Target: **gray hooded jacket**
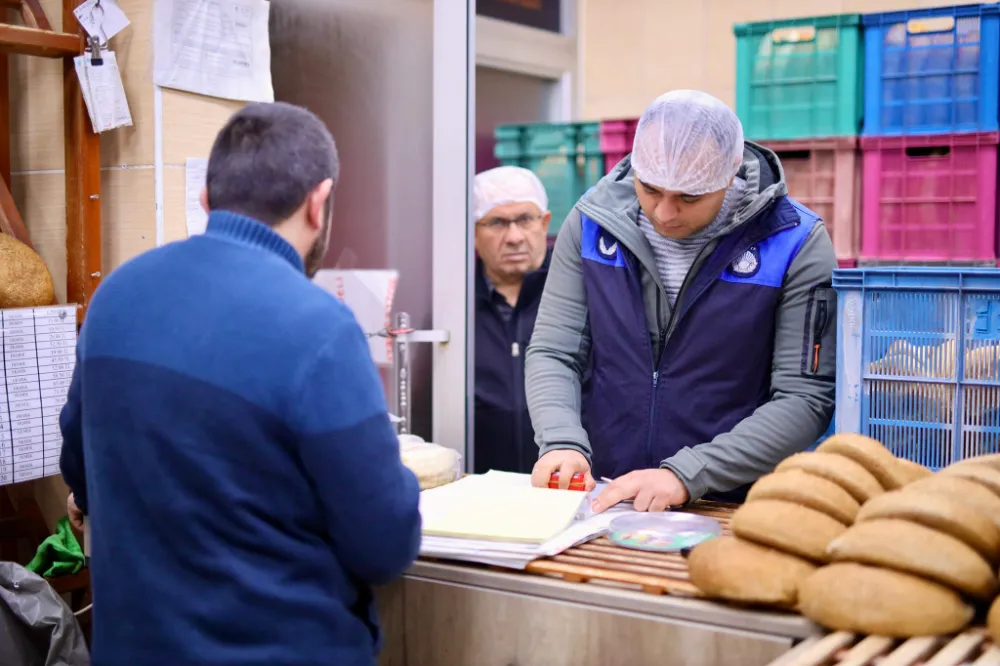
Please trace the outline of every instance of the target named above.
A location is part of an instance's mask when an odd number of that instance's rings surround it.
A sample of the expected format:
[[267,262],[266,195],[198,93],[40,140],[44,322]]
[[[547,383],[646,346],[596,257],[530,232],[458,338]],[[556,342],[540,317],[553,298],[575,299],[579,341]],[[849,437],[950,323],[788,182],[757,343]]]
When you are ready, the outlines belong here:
[[[783,459],[808,447],[825,431],[832,417],[834,402],[836,297],[829,285],[836,260],[831,240],[822,223],[816,223],[807,234],[781,278],[773,313],[773,342],[769,377],[747,378],[763,385],[763,398],[733,425],[721,425],[702,441],[684,447],[658,462],[660,466],[674,471],[689,491],[692,501],[706,494],[736,490],[770,471]],[[673,356],[684,355],[693,335],[677,341],[678,320],[661,283],[652,249],[638,226],[639,206],[630,161],[627,157],[579,201],[563,225],[558,236],[525,365],[527,402],[541,455],[556,449],[575,449],[593,461],[592,439],[581,418],[584,378],[589,375],[593,358],[590,311],[584,264],[584,217],[620,244],[635,260],[641,274],[641,293],[648,335],[662,350],[673,344]],[[675,307],[680,308],[695,276],[711,260],[713,251],[743,227],[775,211],[801,211],[803,219],[815,220],[809,211],[787,200],[783,172],[776,154],[747,141],[739,175],[747,184],[725,236],[713,240],[699,253],[677,297]],[[752,369],[732,366],[726,381],[740,381]],[[735,330],[704,332],[713,335],[738,336],[744,332]],[[713,416],[691,413],[690,420]],[[704,301],[696,301],[690,308],[697,310]],[[635,429],[653,426],[636,422]]]

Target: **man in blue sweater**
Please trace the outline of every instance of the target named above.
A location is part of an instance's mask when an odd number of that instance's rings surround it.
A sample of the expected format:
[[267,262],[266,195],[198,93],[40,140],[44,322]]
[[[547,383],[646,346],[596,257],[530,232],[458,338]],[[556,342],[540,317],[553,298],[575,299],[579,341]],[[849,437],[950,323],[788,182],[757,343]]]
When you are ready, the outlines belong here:
[[379,641],[371,587],[399,576],[417,556],[420,538],[417,480],[403,465],[365,337],[347,308],[310,282],[328,245],[333,191],[339,168],[334,141],[322,123],[307,110],[283,104],[258,104],[239,111],[219,133],[211,153],[203,202],[210,213],[206,234],[150,251],[115,270],[95,294],[78,342],[78,363],[61,420],[64,442],[61,466],[78,508],[92,520],[93,662],[97,666],[178,666],[182,664],[295,666],[374,664]]

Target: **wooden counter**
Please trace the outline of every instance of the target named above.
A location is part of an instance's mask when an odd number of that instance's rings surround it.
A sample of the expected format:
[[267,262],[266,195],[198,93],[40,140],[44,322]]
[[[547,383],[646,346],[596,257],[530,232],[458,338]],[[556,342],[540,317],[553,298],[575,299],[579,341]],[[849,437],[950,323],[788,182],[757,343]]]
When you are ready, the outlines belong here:
[[596,582],[573,582],[517,571],[501,571],[471,564],[418,561],[404,579],[379,591],[378,600],[384,635],[380,666],[645,666],[765,666],[788,652],[799,640],[820,634],[820,629],[799,615],[742,610],[709,601],[625,589]]

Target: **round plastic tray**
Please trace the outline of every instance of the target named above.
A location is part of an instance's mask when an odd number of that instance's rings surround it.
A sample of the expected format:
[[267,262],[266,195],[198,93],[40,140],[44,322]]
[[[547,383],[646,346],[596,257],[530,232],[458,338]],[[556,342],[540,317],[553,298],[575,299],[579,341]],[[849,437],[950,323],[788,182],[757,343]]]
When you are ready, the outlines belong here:
[[721,523],[708,517],[676,512],[622,515],[610,522],[608,537],[612,542],[623,547],[639,550],[662,552],[674,552],[692,548],[702,542],[720,535],[722,531]]

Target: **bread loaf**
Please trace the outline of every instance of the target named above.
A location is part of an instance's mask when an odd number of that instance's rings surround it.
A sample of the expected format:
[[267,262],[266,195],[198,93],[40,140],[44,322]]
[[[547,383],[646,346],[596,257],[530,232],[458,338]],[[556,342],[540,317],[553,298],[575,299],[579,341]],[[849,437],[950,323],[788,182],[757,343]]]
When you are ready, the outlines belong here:
[[920,576],[953,588],[976,599],[990,600],[997,592],[997,580],[990,566],[984,558],[963,542],[945,533],[914,523],[896,519],[879,519],[858,523],[830,543],[829,554],[833,562],[851,562],[878,566]]
[[964,503],[987,515],[1000,529],[1000,499],[989,490],[973,481],[957,476],[948,476],[939,474],[907,485],[906,491],[919,491],[923,493],[931,493],[942,494]]
[[885,491],[873,475],[862,466],[851,459],[834,453],[823,453],[818,451],[795,454],[781,462],[776,468],[776,473],[796,469],[801,470],[837,483],[861,504]]
[[967,458],[952,464],[948,467],[952,467],[960,465],[979,464],[985,465],[995,469],[1000,470],[1000,454],[992,454],[988,455],[985,455]]
[[848,492],[832,481],[812,475],[804,471],[792,469],[767,475],[759,479],[752,487],[747,496],[747,500],[770,499],[792,502],[821,512],[846,525],[852,524],[861,506]]
[[896,462],[899,473],[904,481],[904,485],[920,479],[932,476],[933,472],[924,466],[909,460],[901,458],[896,458]]
[[909,488],[888,492],[871,500],[861,507],[855,523],[881,519],[898,519],[910,521],[951,535],[971,547],[991,563],[1000,562],[1000,530],[990,517],[970,504],[941,493],[914,491]]
[[0,308],[16,308],[46,306],[54,303],[54,283],[44,262],[32,249],[9,234],[0,233]]
[[1000,471],[989,466],[980,464],[959,464],[947,467],[941,470],[940,474],[948,476],[956,476],[970,480],[988,489],[1000,499]]
[[858,434],[841,433],[831,437],[825,441],[817,448],[817,452],[834,453],[850,458],[865,468],[877,479],[884,489],[891,490],[901,487],[906,484],[907,478],[901,471],[896,457],[878,441]]
[[994,601],[989,610],[986,622],[988,632],[994,643],[1000,645],[1000,597]]
[[821,512],[787,501],[764,499],[746,503],[734,513],[731,523],[732,533],[741,538],[819,563],[828,562],[827,548],[830,542],[847,530],[843,524]]
[[695,547],[688,557],[687,563],[692,583],[708,596],[739,603],[769,605],[791,608],[796,604],[798,585],[817,568],[803,559],[734,537],[724,536],[709,540]]
[[890,570],[853,563],[838,563],[820,568],[803,581],[799,588],[799,609],[806,617],[832,630],[900,638],[955,633],[966,627],[973,618],[973,610],[951,589],[915,576]]

